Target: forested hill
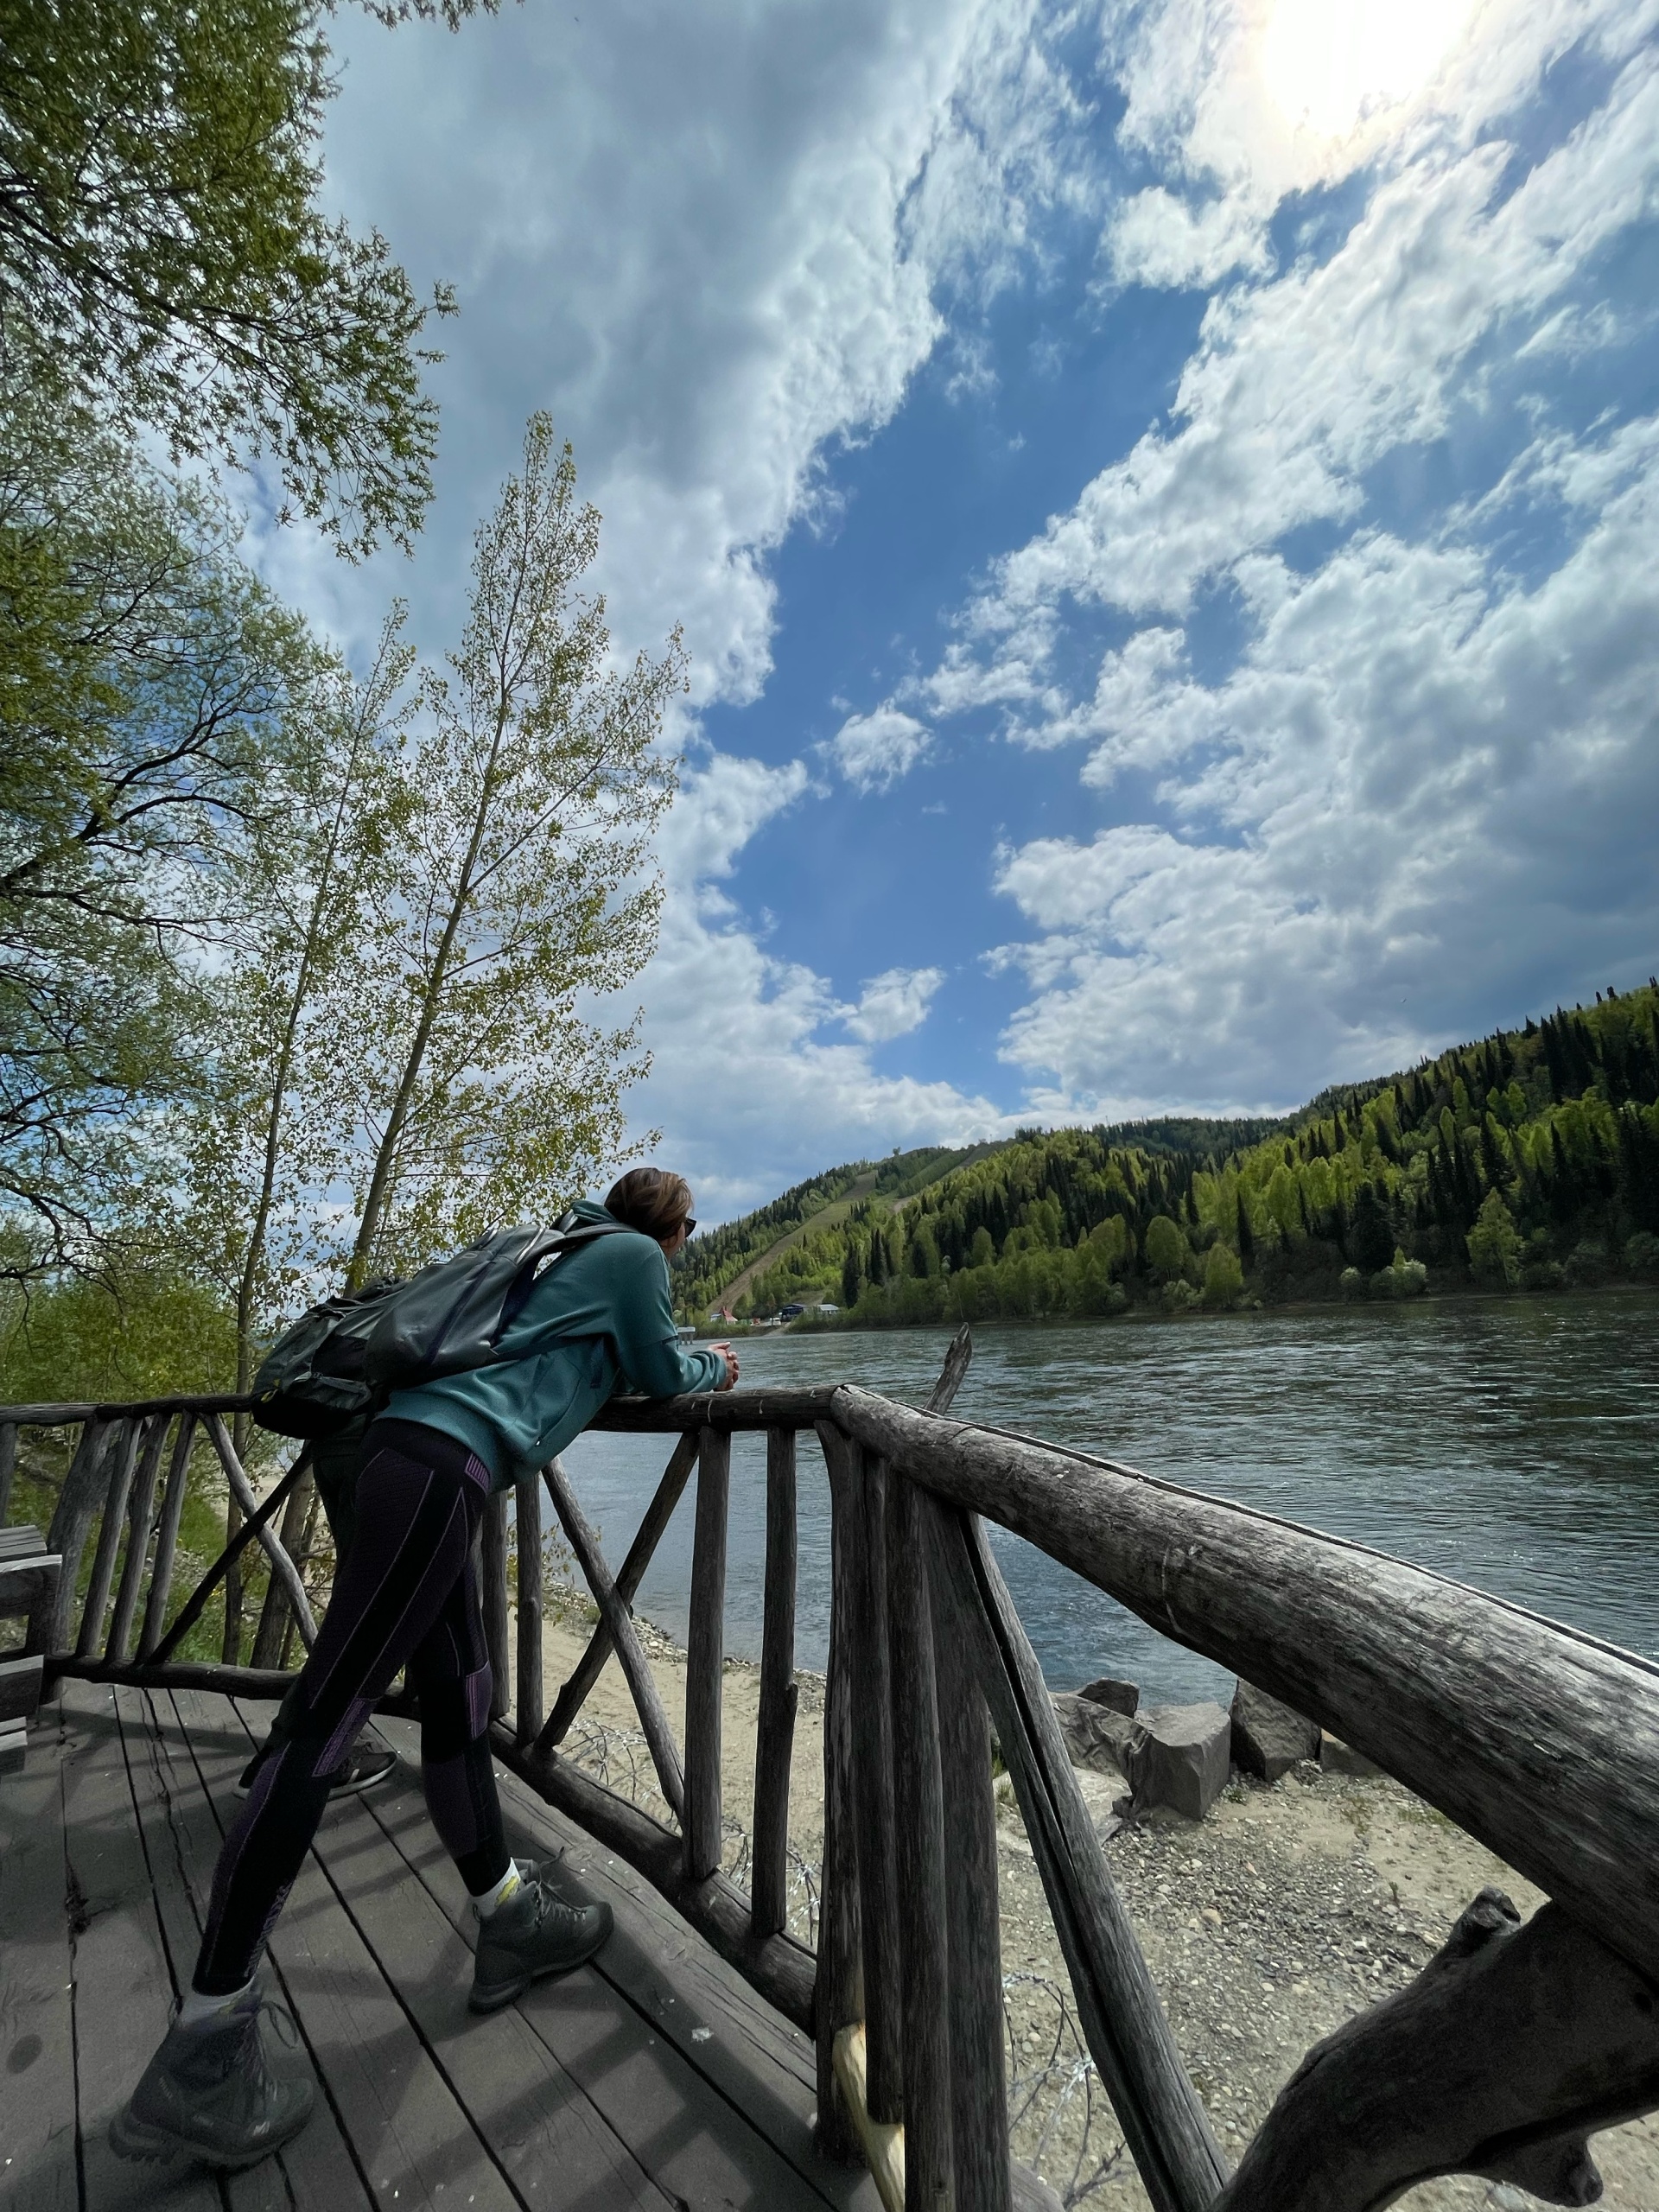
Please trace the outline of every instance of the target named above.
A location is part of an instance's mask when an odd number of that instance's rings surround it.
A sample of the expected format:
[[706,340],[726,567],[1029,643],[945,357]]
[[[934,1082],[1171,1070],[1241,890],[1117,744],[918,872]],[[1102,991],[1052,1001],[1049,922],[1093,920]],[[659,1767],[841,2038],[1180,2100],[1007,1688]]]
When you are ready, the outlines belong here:
[[739,1316],[765,1317],[787,1303],[832,1303],[860,1325],[1082,1315],[1337,1296],[1411,1297],[1429,1287],[1541,1288],[1659,1276],[1659,983],[1643,986],[1452,1049],[1408,1071],[1331,1090],[1283,1121],[1179,1121],[1026,1132],[996,1145],[915,1152],[834,1169],[741,1220],[695,1240],[677,1264],[676,1298],[689,1320],[728,1298]]

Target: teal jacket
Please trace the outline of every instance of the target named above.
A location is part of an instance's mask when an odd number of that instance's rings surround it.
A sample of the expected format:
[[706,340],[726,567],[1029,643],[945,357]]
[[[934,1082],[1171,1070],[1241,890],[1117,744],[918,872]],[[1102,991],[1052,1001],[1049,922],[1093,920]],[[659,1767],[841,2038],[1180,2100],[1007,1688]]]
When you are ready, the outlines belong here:
[[[496,1363],[393,1393],[384,1411],[390,1417],[425,1424],[467,1446],[489,1469],[497,1489],[540,1469],[584,1429],[615,1389],[620,1376],[652,1398],[711,1390],[725,1382],[725,1364],[717,1353],[681,1347],[671,1305],[668,1267],[660,1245],[642,1232],[602,1236],[565,1255],[543,1275],[501,1341],[502,1358]],[[581,1201],[575,1210],[580,1219],[594,1223],[612,1218],[596,1201]]]

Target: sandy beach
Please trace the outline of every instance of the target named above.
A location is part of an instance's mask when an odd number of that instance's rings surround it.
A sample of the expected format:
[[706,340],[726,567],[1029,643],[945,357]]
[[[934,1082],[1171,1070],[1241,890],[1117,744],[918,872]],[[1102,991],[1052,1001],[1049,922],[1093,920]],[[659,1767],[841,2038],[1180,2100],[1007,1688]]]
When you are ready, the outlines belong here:
[[[1541,1901],[1532,1886],[1390,1778],[1329,1774],[1307,1764],[1270,1788],[1236,1777],[1202,1823],[1158,1814],[1113,1834],[1105,1847],[1185,2057],[1224,2145],[1236,2156],[1310,2045],[1364,2006],[1413,1979],[1482,1886],[1501,1886],[1526,1914]],[[1077,2031],[1064,1964],[1009,1784],[998,1788],[1002,1946],[1011,2054],[1010,2098],[1015,2148],[1070,2202],[1126,2212],[1147,2204]],[[625,1681],[613,1657],[598,1680],[565,1750],[661,1818],[666,1815]],[[803,1672],[791,1777],[792,1927],[810,1936],[822,1836],[823,1678]],[[745,1884],[760,1682],[755,1666],[727,1662],[722,1739],[728,1868]],[[1612,2212],[1659,2212],[1659,2115],[1600,2135],[1592,2146]],[[1538,2201],[1511,2187],[1460,2177],[1421,2184],[1400,2202],[1415,2209],[1489,2206],[1519,2212]],[[642,1621],[640,1634],[677,1737],[683,1737],[685,1659],[672,1641]],[[574,1602],[563,1618],[545,1623],[545,1672],[549,1705],[588,1640],[584,1608]],[[1124,1785],[1086,1771],[1078,1776],[1091,1812],[1103,1821]]]

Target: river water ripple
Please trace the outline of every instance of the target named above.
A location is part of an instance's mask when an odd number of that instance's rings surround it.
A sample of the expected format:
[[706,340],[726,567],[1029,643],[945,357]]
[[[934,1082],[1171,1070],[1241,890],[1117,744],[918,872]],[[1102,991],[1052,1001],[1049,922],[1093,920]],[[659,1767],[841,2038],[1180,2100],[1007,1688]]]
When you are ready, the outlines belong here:
[[[1431,1301],[1419,1306],[1076,1328],[982,1328],[956,1412],[1109,1455],[1158,1476],[1377,1547],[1656,1658],[1659,1648],[1659,1297],[1630,1293],[1592,1299]],[[1005,1574],[1051,1686],[1063,1688],[1106,1673],[1136,1681],[1153,1698],[1225,1694],[1230,1685],[1220,1669],[1164,1639],[1092,1586],[1005,1532],[993,1537]],[[746,1385],[821,1384],[846,1380],[919,1404],[939,1370],[949,1332],[933,1330],[752,1340],[740,1346]],[[596,1434],[580,1439],[565,1460],[613,1567],[619,1564],[667,1456],[666,1440]],[[760,1653],[765,1521],[764,1439],[741,1436],[734,1443],[726,1648],[750,1658]],[[816,1669],[824,1665],[829,1611],[828,1489],[816,1443],[804,1436],[800,1445],[798,1660]],[[684,1641],[690,1566],[693,1485],[689,1488],[636,1601],[639,1611]]]

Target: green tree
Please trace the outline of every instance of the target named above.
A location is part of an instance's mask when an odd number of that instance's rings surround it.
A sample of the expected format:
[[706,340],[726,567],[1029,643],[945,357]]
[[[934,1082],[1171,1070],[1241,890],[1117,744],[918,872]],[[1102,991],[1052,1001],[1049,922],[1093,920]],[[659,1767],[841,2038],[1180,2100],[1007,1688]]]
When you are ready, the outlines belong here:
[[1369,1274],[1389,1265],[1395,1248],[1395,1238],[1388,1209],[1370,1181],[1361,1184],[1355,1198],[1348,1238],[1351,1256],[1363,1274]]
[[349,1279],[423,1258],[501,1218],[549,1214],[622,1144],[621,1090],[645,1069],[635,1022],[605,1031],[577,1011],[584,995],[614,992],[636,975],[653,949],[660,899],[648,841],[674,795],[677,764],[659,743],[668,701],[685,683],[678,632],[663,658],[613,668],[602,599],[582,596],[579,582],[598,552],[599,514],[577,499],[575,460],[540,413],[528,424],[522,468],[475,537],[470,619],[446,674],[425,678],[425,726],[407,755],[397,857],[362,961],[336,988],[337,1034],[356,1081],[364,1141],[353,1178],[358,1206]]
[[1115,1273],[1122,1271],[1128,1264],[1131,1254],[1132,1240],[1128,1223],[1122,1215],[1114,1213],[1107,1217],[1090,1231],[1088,1241],[1090,1247],[1103,1254],[1109,1271]]
[[[226,1286],[236,1316],[235,1389],[249,1389],[261,1332],[315,1275],[318,1204],[350,1173],[353,1093],[335,1027],[340,987],[354,975],[372,921],[372,901],[395,867],[400,802],[396,756],[409,712],[403,688],[414,656],[401,641],[402,605],[389,618],[367,677],[359,683],[342,664],[326,664],[290,711],[266,761],[265,801],[225,883],[226,957],[216,981],[213,1075],[193,1113],[188,1149],[194,1193],[190,1240]],[[246,1442],[245,1416],[238,1421],[238,1449]]]
[[1203,1295],[1205,1303],[1212,1307],[1223,1307],[1231,1305],[1242,1293],[1243,1283],[1243,1271],[1236,1255],[1227,1243],[1218,1241],[1210,1248],[1205,1262]]
[[384,536],[407,545],[429,499],[436,410],[419,390],[423,363],[437,357],[417,344],[429,313],[451,311],[447,290],[423,306],[378,232],[359,236],[322,210],[321,117],[334,85],[315,0],[0,0],[0,359],[10,390],[48,383],[60,397],[82,396],[119,426],[152,425],[175,454],[272,459],[296,506],[356,552]]
[[918,1279],[938,1278],[941,1271],[939,1249],[931,1224],[925,1218],[918,1222],[908,1242],[907,1250],[908,1273]]
[[1269,1214],[1280,1231],[1281,1239],[1287,1245],[1292,1240],[1293,1232],[1301,1230],[1301,1215],[1299,1184],[1294,1171],[1281,1160],[1274,1168],[1267,1185],[1265,1201]]
[[1518,1281],[1523,1241],[1500,1192],[1490,1191],[1482,1204],[1477,1221],[1466,1235],[1471,1268],[1478,1279],[1511,1287]]
[[879,1222],[872,1227],[868,1265],[870,1283],[876,1287],[884,1287],[890,1279],[891,1274],[886,1225]]
[[286,716],[314,683],[321,659],[301,621],[279,605],[238,558],[235,531],[224,509],[199,492],[168,486],[86,416],[37,399],[0,416],[0,1206],[16,1230],[7,1266],[30,1268],[94,1263],[119,1216],[132,1217],[151,1173],[169,1174],[173,1105],[200,1089],[211,1050],[213,969],[224,918],[220,891],[227,865],[269,803],[264,767]]
[[969,1265],[970,1268],[978,1268],[995,1264],[996,1256],[995,1247],[988,1230],[982,1224],[975,1230],[969,1249]]
[[1154,1214],[1147,1224],[1142,1242],[1147,1264],[1161,1281],[1167,1282],[1180,1277],[1191,1255],[1187,1240],[1178,1224],[1166,1215]]
[[841,1303],[849,1311],[856,1306],[862,1291],[863,1279],[861,1245],[855,1237],[849,1236],[842,1262],[841,1276]]

